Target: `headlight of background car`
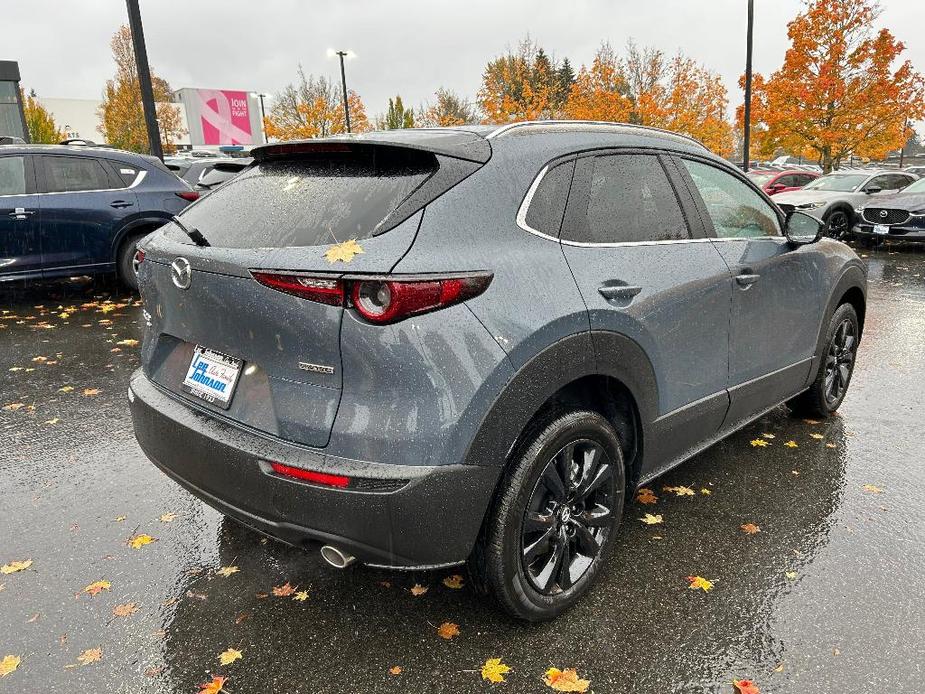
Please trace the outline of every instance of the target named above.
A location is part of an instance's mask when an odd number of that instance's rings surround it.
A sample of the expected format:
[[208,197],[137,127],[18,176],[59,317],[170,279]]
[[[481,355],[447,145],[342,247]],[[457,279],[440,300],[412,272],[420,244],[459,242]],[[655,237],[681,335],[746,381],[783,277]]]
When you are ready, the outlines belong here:
[[797,209],[805,210],[812,209],[816,209],[824,205],[824,202],[808,202],[810,203],[805,203],[797,205]]
[[853,209],[859,215],[863,213],[864,208],[862,207],[857,207]]

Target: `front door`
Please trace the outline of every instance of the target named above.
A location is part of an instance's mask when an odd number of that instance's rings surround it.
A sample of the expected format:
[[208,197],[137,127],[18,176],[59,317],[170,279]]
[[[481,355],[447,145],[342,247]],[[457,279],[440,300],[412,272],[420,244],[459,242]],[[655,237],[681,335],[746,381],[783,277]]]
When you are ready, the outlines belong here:
[[730,337],[729,380],[731,404],[726,426],[732,427],[798,393],[806,384],[815,347],[823,308],[817,281],[824,271],[822,252],[813,244],[793,249],[782,235],[781,219],[776,209],[743,176],[706,161],[682,157],[680,167],[693,191],[705,223],[714,238],[713,242],[727,264],[734,280]]
[[728,409],[727,378],[731,277],[720,255],[705,237],[690,196],[675,174],[671,161],[653,153],[612,153],[583,157],[578,160],[561,235],[562,247],[588,309],[597,360],[606,362],[608,342],[615,333],[639,344],[652,364],[658,392],[658,416],[647,444],[648,472],[665,467],[716,433]]
[[41,271],[41,251],[38,238],[39,196],[35,195],[32,157],[27,155],[0,155],[0,281],[30,276]]
[[126,188],[116,189],[112,174],[102,161],[93,157],[69,155],[47,156],[40,157],[43,164],[39,184],[44,193],[40,234],[42,242],[44,268],[48,274],[61,274],[69,271],[104,269],[114,263],[113,237],[127,217],[136,211],[135,191]]

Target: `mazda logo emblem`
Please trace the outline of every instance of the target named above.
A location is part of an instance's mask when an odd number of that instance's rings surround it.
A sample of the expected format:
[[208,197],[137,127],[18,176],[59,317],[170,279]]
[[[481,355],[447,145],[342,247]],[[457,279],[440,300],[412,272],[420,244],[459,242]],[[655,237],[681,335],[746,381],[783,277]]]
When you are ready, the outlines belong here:
[[191,269],[189,261],[182,257],[177,257],[171,264],[171,278],[174,285],[180,289],[185,290],[189,288],[191,284]]
[[888,215],[888,211],[884,209],[880,211],[879,216],[882,218],[886,218]]

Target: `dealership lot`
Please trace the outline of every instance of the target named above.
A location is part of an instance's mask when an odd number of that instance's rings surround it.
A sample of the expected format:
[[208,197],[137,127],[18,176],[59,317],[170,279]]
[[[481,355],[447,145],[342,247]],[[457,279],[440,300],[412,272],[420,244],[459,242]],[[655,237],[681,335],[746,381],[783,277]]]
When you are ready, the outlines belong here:
[[[213,675],[227,676],[226,690],[234,692],[543,691],[542,675],[548,667],[575,667],[596,692],[732,691],[732,679],[753,678],[764,692],[861,692],[912,688],[922,679],[922,588],[925,571],[921,413],[925,395],[925,255],[920,248],[888,245],[868,254],[871,302],[852,387],[838,417],[821,424],[792,419],[781,408],[650,485],[659,500],[651,505],[630,504],[606,576],[576,608],[550,623],[530,627],[510,620],[486,598],[442,583],[456,571],[412,575],[357,568],[337,573],[316,555],[289,548],[238,527],[184,492],[145,459],[134,440],[125,397],[128,375],[136,368],[143,323],[137,299],[98,283],[4,288],[0,305],[0,496],[3,529],[0,563],[33,560],[28,569],[0,576],[0,653],[21,656],[20,668],[0,681],[0,692],[193,692]],[[511,668],[505,684],[490,685],[478,673],[487,658],[500,658]],[[709,594],[688,589],[687,575],[704,576],[715,583]],[[459,625],[459,635],[445,640],[436,631],[445,621]],[[82,666],[77,656],[99,647],[100,659]],[[231,647],[243,656],[226,666],[217,658]],[[636,520],[648,513],[661,515],[664,523],[648,526]],[[94,596],[83,590],[99,580],[110,584]],[[694,496],[677,496],[665,487],[691,487]],[[142,535],[155,540],[134,548],[127,542]],[[416,597],[410,590],[417,583],[428,591]],[[749,523],[761,529],[751,535],[740,528]]]

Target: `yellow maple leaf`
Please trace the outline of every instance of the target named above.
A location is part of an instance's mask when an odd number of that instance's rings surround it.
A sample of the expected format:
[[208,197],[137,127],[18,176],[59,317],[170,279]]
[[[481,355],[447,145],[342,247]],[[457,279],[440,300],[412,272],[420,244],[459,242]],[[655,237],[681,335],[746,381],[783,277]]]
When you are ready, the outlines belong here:
[[640,518],[639,520],[648,525],[660,524],[663,522],[663,518],[661,514],[654,515],[646,512],[645,516]]
[[464,582],[463,577],[457,574],[451,576],[445,577],[442,582],[447,588],[454,589],[462,589]]
[[127,541],[127,544],[132,548],[137,550],[144,546],[157,541],[156,538],[146,534],[140,534],[134,536]]
[[429,589],[428,587],[419,584],[415,584],[410,590],[413,596],[418,597],[425,594]]
[[760,435],[764,438],[769,439],[773,439],[777,437],[773,434],[769,433],[763,433]]
[[403,669],[399,666],[394,666],[389,669],[389,673],[396,676],[401,674],[402,670]]
[[228,678],[221,676],[213,676],[213,678],[210,682],[199,685],[200,686],[200,690],[199,694],[218,694],[224,690],[223,687]]
[[222,665],[228,665],[239,659],[243,658],[243,653],[239,650],[233,648],[229,648],[217,656]]
[[110,582],[106,580],[101,580],[90,584],[81,591],[93,596],[104,590],[109,590],[111,586]]
[[872,484],[866,484],[861,488],[866,492],[877,494],[883,493],[884,490]]
[[713,492],[709,489],[705,488],[701,488],[699,492],[703,495],[711,495],[712,493]]
[[450,622],[444,622],[437,628],[437,634],[444,639],[449,640],[458,635],[460,632],[457,624]]
[[124,339],[115,343],[121,346],[129,346],[133,347],[138,345],[140,342],[136,339]]
[[45,421],[44,424],[49,425],[54,425],[60,422],[60,418],[56,417]]
[[816,433],[811,433],[810,436],[816,440],[820,440],[824,439],[824,435]]
[[67,385],[69,386],[64,386],[58,389],[59,392],[66,393],[70,392],[74,390],[73,386]]
[[13,561],[0,567],[0,573],[5,574],[10,574],[28,569],[34,562],[30,559],[22,561]]
[[797,448],[798,444],[793,440],[790,440],[786,442],[783,445],[789,448]]
[[94,648],[92,649],[88,649],[82,652],[77,658],[81,665],[87,665],[100,660],[102,656],[102,648]]
[[646,504],[653,504],[657,502],[658,498],[650,488],[640,488],[637,493],[636,499],[639,503]]
[[331,245],[325,252],[324,256],[327,261],[332,264],[338,261],[346,263],[351,262],[355,255],[364,253],[363,247],[354,239]]
[[226,578],[240,571],[239,567],[235,566],[226,566],[222,567],[215,572],[216,574]]
[[571,669],[561,670],[553,667],[546,671],[544,678],[544,683],[553,690],[565,692],[578,692],[582,693],[587,692],[590,685],[590,680],[583,679],[579,678],[576,669]]
[[741,530],[747,534],[756,534],[760,532],[760,527],[753,523],[747,523],[740,526]]
[[112,611],[113,615],[119,617],[125,617],[131,615],[138,611],[138,606],[133,601],[128,603],[120,604],[115,606]]
[[769,445],[767,441],[763,439],[755,439],[750,441],[750,445],[753,447],[765,447]]
[[700,576],[688,576],[687,578],[690,583],[689,588],[695,590],[700,589],[706,592],[708,592],[713,589],[713,582]]
[[163,514],[159,517],[159,521],[166,523],[171,522],[177,518],[177,514],[170,512]]
[[293,596],[293,600],[302,602],[306,601],[309,597],[309,592],[302,590],[304,591],[299,591]]
[[481,669],[481,674],[482,678],[494,683],[499,683],[505,681],[504,675],[510,671],[510,667],[502,663],[501,659],[497,658],[487,659]]
[[0,677],[4,677],[16,670],[21,662],[21,658],[19,656],[11,655],[7,655],[0,660]]
[[664,486],[663,491],[675,493],[678,496],[693,496],[696,494],[692,488],[685,486]]
[[793,580],[797,578],[798,574],[796,571],[788,571],[784,573],[786,574],[785,575],[789,580]]

